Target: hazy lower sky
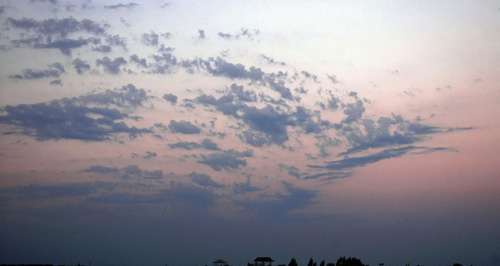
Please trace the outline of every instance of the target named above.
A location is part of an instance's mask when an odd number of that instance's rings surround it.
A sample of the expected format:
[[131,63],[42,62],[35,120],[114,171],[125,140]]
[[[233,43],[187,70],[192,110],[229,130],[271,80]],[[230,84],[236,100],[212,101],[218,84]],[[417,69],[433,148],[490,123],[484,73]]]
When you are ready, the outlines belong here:
[[216,258],[226,259],[231,266],[244,265],[259,256],[271,256],[277,264],[287,264],[293,256],[303,266],[311,259],[335,262],[339,256],[354,256],[371,265],[450,265],[457,262],[467,265],[497,266],[500,260],[500,8],[498,1],[256,1],[142,1],[138,2],[41,0],[21,1],[0,1],[0,263],[91,264],[95,266],[210,265]]

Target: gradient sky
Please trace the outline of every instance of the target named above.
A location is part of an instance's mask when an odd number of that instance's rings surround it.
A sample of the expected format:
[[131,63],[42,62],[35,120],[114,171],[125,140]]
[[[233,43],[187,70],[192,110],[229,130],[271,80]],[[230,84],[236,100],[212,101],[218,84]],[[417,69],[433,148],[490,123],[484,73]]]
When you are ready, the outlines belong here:
[[208,265],[219,257],[234,265],[244,265],[259,256],[272,256],[277,264],[287,264],[293,256],[303,266],[310,258],[335,262],[339,256],[354,256],[371,265],[450,265],[457,262],[467,265],[497,266],[500,260],[500,11],[499,1],[297,1],[223,1],[143,1],[139,2],[39,0],[25,1],[0,1],[0,263],[91,264],[95,266],[130,265]]

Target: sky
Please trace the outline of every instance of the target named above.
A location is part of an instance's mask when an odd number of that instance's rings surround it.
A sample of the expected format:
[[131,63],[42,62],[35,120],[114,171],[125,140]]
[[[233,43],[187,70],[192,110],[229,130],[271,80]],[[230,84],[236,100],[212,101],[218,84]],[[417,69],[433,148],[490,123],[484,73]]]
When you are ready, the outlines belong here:
[[126,1],[5,0],[0,2],[0,264],[38,263],[104,266],[209,265],[216,259],[225,259],[231,266],[244,265],[260,256],[271,256],[277,264],[287,264],[293,256],[303,266],[311,259],[336,262],[340,256],[353,256],[370,265],[450,265],[457,262],[466,265],[498,266],[500,258],[500,6],[498,1],[424,1],[221,0]]

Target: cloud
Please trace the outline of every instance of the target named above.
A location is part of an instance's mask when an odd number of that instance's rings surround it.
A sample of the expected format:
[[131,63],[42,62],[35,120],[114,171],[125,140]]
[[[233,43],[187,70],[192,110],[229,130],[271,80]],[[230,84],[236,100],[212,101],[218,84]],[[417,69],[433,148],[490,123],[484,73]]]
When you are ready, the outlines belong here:
[[265,60],[268,64],[277,65],[286,66],[287,64],[285,62],[281,62],[277,61],[274,59],[263,54],[260,54],[260,57]]
[[72,63],[75,69],[78,74],[82,74],[90,70],[91,68],[91,67],[87,62],[80,59],[81,58],[77,58],[73,60]]
[[171,143],[173,144],[168,144],[171,149],[179,149],[179,148],[183,149],[188,150],[198,149],[202,147],[202,145],[196,142],[192,142],[180,141],[182,142]]
[[[248,107],[243,110],[244,111],[242,118],[253,130],[262,133],[260,137],[254,134],[251,136],[257,137],[260,141],[264,138],[268,139],[270,143],[271,142],[277,144],[282,144],[289,139],[288,138],[287,126],[292,124],[289,115],[270,105],[268,105],[260,109],[255,107]],[[246,138],[249,134],[244,135],[244,140],[249,140]]]
[[261,81],[263,78],[265,73],[259,68],[252,66],[247,70],[244,65],[239,63],[235,64],[228,62],[220,57],[215,58],[210,58],[207,60],[200,59],[194,60],[183,60],[179,65],[186,68],[188,72],[192,73],[196,70],[203,70],[214,76],[219,76],[226,77],[230,79],[249,79],[253,81]]
[[393,114],[392,118],[390,117],[381,117],[376,121],[369,119],[363,119],[362,121],[361,127],[352,126],[342,128],[340,131],[350,143],[352,147],[338,155],[345,155],[369,149],[397,145],[406,145],[418,142],[426,139],[428,135],[444,132],[446,131],[442,128],[420,124],[416,121],[409,121],[404,119],[400,116]]
[[253,40],[253,38],[259,34],[259,31],[257,30],[253,30],[253,31],[243,28],[238,33],[234,34],[225,33],[221,32],[218,32],[218,36],[226,40],[238,40],[243,37],[245,37],[249,40]]
[[45,3],[47,2],[54,5],[58,4],[58,0],[30,0],[31,3],[38,2]]
[[178,97],[170,93],[166,94],[164,94],[162,98],[167,101],[171,103],[173,105],[175,105],[177,102]]
[[257,100],[257,96],[255,92],[250,90],[244,90],[244,87],[242,86],[238,86],[237,84],[233,83],[230,87],[231,91],[238,99],[239,100],[245,102],[256,102]]
[[130,205],[157,204],[165,201],[162,194],[156,193],[158,194],[146,194],[148,195],[126,192],[115,192],[111,193],[104,193],[93,197],[89,197],[86,201],[90,203],[107,204],[128,206]]
[[407,154],[411,152],[418,154],[427,153],[436,151],[440,151],[451,150],[447,148],[433,148],[410,146],[402,146],[404,147],[393,148],[384,150],[380,152],[374,153],[366,156],[354,157],[350,157],[335,161],[328,162],[324,165],[307,165],[311,168],[321,169],[325,169],[333,171],[342,171],[348,169],[365,166],[365,165],[375,163],[382,160],[387,159],[393,158],[400,157]]
[[[100,174],[109,175],[116,177],[127,179],[133,178],[140,179],[154,179],[158,180],[163,178],[163,170],[145,170],[136,165],[129,165],[122,168],[110,167],[99,165],[94,165],[84,169],[79,170],[78,172],[85,173],[96,173]],[[145,157],[149,155],[152,157],[156,157],[155,154],[157,153],[152,153],[148,151]]]
[[297,178],[298,179],[300,179],[300,176],[299,169],[294,166],[290,165],[287,165],[283,163],[280,163],[279,165],[280,169],[284,169],[288,171],[288,174]]
[[282,80],[278,80],[276,76],[272,75],[268,75],[265,80],[266,80],[271,89],[279,93],[282,99],[292,100],[294,99],[290,89],[289,88],[285,86],[285,82]]
[[63,84],[61,80],[62,79],[57,79],[55,80],[51,80],[53,81],[49,82],[49,85],[53,86],[57,85],[62,86]]
[[178,122],[174,120],[170,120],[169,128],[173,133],[190,134],[198,134],[201,132],[201,128],[191,123],[192,122],[182,120]]
[[249,129],[249,130],[242,131],[241,134],[238,134],[238,137],[243,141],[255,147],[261,147],[269,145],[275,143],[270,135],[265,133],[254,130]]
[[125,8],[130,9],[134,8],[139,5],[138,4],[133,2],[131,2],[127,4],[118,3],[120,4],[112,5],[105,5],[104,8],[107,9],[118,9]]
[[143,156],[144,159],[150,159],[155,158],[157,157],[157,153],[156,152],[146,151],[146,155]]
[[14,79],[22,80],[31,79],[38,79],[50,77],[51,78],[59,78],[61,73],[65,73],[65,69],[61,63],[57,62],[50,65],[49,64],[49,69],[41,70],[24,69],[22,74],[10,75],[9,78]]
[[7,23],[15,29],[26,31],[28,33],[20,35],[24,38],[11,40],[12,44],[17,47],[29,47],[37,49],[58,49],[65,55],[71,55],[72,50],[91,44],[97,45],[101,42],[101,38],[91,37],[85,37],[69,38],[69,34],[84,33],[91,34],[98,37],[105,36],[107,25],[102,25],[89,19],[78,20],[71,18],[38,20],[27,18],[18,19],[8,18]]
[[343,120],[342,122],[347,124],[355,122],[359,120],[362,116],[365,111],[365,108],[362,101],[358,99],[357,99],[355,103],[350,103],[346,105],[344,109],[344,113],[346,116]]
[[220,149],[217,144],[210,139],[206,138],[201,141],[201,143],[194,142],[190,142],[182,141],[170,144],[168,144],[171,149],[179,149],[179,148],[187,150],[199,149],[204,148],[202,149],[213,150],[220,150]]
[[271,195],[265,198],[261,198],[253,200],[240,200],[234,201],[239,205],[245,208],[245,212],[250,213],[273,220],[283,220],[290,216],[294,210],[300,209],[314,203],[314,199],[317,197],[318,191],[311,190],[295,187],[290,183],[286,182],[280,183],[285,191],[285,194],[277,194],[273,196]]
[[[178,67],[184,68],[188,73],[192,73],[204,71],[214,76],[225,77],[231,79],[247,79],[254,83],[266,85],[273,90],[279,93],[282,99],[298,101],[301,99],[299,98],[294,98],[291,90],[285,84],[286,73],[280,72],[276,74],[275,73],[267,74],[260,68],[252,66],[247,69],[245,65],[238,63],[231,63],[220,57],[205,59],[185,60],[177,61],[176,57],[169,52],[158,55],[152,55],[156,63],[150,66],[152,73],[165,74],[174,73]],[[255,100],[254,95],[246,95],[248,101],[252,101]],[[239,87],[233,87],[235,93],[238,93]],[[245,97],[245,95],[239,94],[238,97]],[[251,91],[246,93],[254,94]]]
[[100,165],[95,165],[88,168],[80,170],[80,172],[98,173],[103,174],[109,174],[118,173],[119,171],[119,169],[115,167],[112,168]]
[[148,46],[156,46],[158,45],[159,35],[152,31],[150,32],[152,33],[146,33],[142,34],[141,39],[142,43]]
[[121,37],[118,35],[107,35],[105,39],[106,43],[111,46],[119,46],[125,49],[126,49],[126,39]]
[[224,186],[216,182],[212,179],[210,175],[199,173],[193,172],[188,175],[191,179],[192,181],[201,186],[206,187],[210,187],[219,188],[224,187]]
[[152,68],[152,73],[157,74],[168,74],[173,73],[177,70],[178,64],[177,58],[172,54],[170,50],[166,52],[164,52],[160,55],[153,55],[152,57],[154,61],[151,65],[150,68]]
[[199,33],[198,39],[202,40],[200,39],[204,39],[206,38],[205,31],[203,30],[198,30],[198,35]]
[[194,208],[200,210],[199,208],[205,209],[215,204],[216,195],[208,189],[190,184],[176,183],[171,183],[170,187],[151,193],[152,192],[146,194],[135,191],[127,192],[108,192],[93,196],[87,198],[86,202],[109,205],[120,205],[124,206],[139,205],[163,205],[167,204],[176,209],[187,209],[191,210]]
[[295,122],[294,125],[297,126],[302,127],[305,133],[318,133],[322,130],[322,126],[328,125],[329,124],[323,122],[318,118],[317,117],[318,122],[314,121],[313,117],[314,117],[315,114],[310,110],[302,106],[297,106],[296,109],[295,113],[293,113],[293,118],[295,118]]
[[105,57],[104,58],[96,60],[96,65],[99,66],[103,66],[104,70],[108,73],[114,75],[121,73],[121,71],[120,67],[123,65],[127,64],[127,61],[122,57],[115,58],[112,62],[110,58],[106,57]]
[[220,150],[220,149],[217,144],[210,139],[206,138],[202,140],[201,144],[204,149],[211,150]]
[[184,204],[188,204],[189,206],[193,206],[206,208],[215,204],[215,200],[216,198],[215,194],[211,191],[207,189],[201,188],[200,187],[188,184],[176,183],[173,187],[165,191],[166,194],[173,196],[174,200],[183,202]]
[[333,171],[329,171],[327,172],[303,176],[304,181],[305,180],[312,179],[317,179],[328,180],[342,178],[346,178],[351,176],[353,174],[349,172]]
[[127,134],[132,138],[143,133],[150,133],[150,129],[131,127],[121,120],[128,118],[128,114],[120,110],[125,107],[129,108],[141,106],[148,98],[144,90],[129,84],[118,89],[112,90],[107,90],[102,93],[89,94],[84,96],[54,100],[48,103],[24,104],[13,106],[8,105],[2,108],[2,111],[5,115],[0,116],[0,123],[10,125],[20,130],[14,133],[33,136],[38,140],[59,139],[74,139],[88,141],[102,141],[111,139],[111,137],[121,133]]
[[260,147],[273,144],[282,145],[289,139],[287,126],[294,127],[301,127],[305,133],[317,133],[326,128],[330,128],[333,126],[327,121],[322,121],[319,117],[315,118],[316,115],[310,110],[303,107],[299,106],[294,113],[287,113],[284,109],[268,104],[265,107],[259,108],[247,105],[242,102],[250,102],[255,100],[256,95],[248,91],[244,91],[242,86],[232,84],[226,95],[222,96],[218,99],[212,95],[207,95],[203,94],[194,99],[195,102],[208,106],[215,106],[218,111],[242,121],[249,127],[237,135],[241,140],[256,147]]
[[8,201],[14,199],[25,201],[29,201],[52,200],[60,198],[88,196],[92,194],[97,191],[97,187],[92,183],[65,183],[67,184],[46,185],[32,184],[2,189],[0,190],[0,194],[6,195]]
[[158,180],[163,178],[163,171],[161,170],[155,170],[151,171],[147,170],[142,170],[142,177],[146,179],[153,179]]
[[254,186],[253,187],[250,183],[250,178],[248,175],[246,182],[234,182],[233,185],[233,192],[236,194],[242,194],[259,191],[263,190],[264,189]]
[[92,51],[103,53],[110,53],[112,51],[112,47],[109,45],[100,45],[95,47],[94,48],[93,46]]
[[168,32],[164,32],[166,33],[162,33],[161,36],[166,39],[170,39],[172,37],[172,33]]
[[326,104],[321,102],[319,103],[318,103],[323,110],[329,109],[330,110],[337,110],[341,102],[341,100],[337,97],[335,96],[331,90],[328,90],[326,93],[328,94]]
[[7,21],[12,27],[29,31],[33,31],[50,37],[59,37],[64,38],[68,36],[68,34],[82,31],[96,35],[103,35],[106,31],[107,26],[103,26],[89,19],[77,20],[71,17],[70,18],[56,19],[48,19],[39,21],[31,18],[26,18],[18,19],[8,18]]
[[224,151],[210,154],[206,155],[205,154],[201,154],[202,159],[197,162],[208,165],[213,169],[217,171],[221,171],[224,170],[229,171],[233,170],[238,169],[247,165],[246,160],[239,158],[246,157],[250,157],[254,154],[252,150],[247,150],[243,152],[239,152],[232,150],[227,150],[229,151]]
[[340,83],[339,79],[335,76],[337,75],[329,75],[327,74],[328,79],[333,83],[336,84]]
[[71,50],[85,46],[91,43],[98,44],[99,40],[92,38],[85,39],[81,38],[77,39],[62,39],[51,42],[43,43],[37,43],[33,45],[33,48],[42,49],[58,49],[65,55],[71,55]]

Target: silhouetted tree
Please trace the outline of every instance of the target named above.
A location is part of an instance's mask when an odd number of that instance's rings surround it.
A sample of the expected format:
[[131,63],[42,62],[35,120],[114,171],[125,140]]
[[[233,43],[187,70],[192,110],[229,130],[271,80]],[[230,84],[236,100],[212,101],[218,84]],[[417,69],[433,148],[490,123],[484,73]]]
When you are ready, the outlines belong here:
[[326,266],[335,266],[335,263],[331,262],[329,262],[329,264],[328,262]]
[[313,259],[314,258],[310,258],[309,263],[308,261],[308,266],[316,266],[316,264]]
[[346,259],[345,257],[340,257],[337,261],[336,266],[365,266],[360,260],[354,257],[350,257]]
[[298,265],[295,258],[292,258],[288,265],[289,266],[298,266]]
[[453,266],[464,266],[462,264],[458,263],[454,263]]
[[320,266],[325,266],[325,260],[322,260],[320,264]]

